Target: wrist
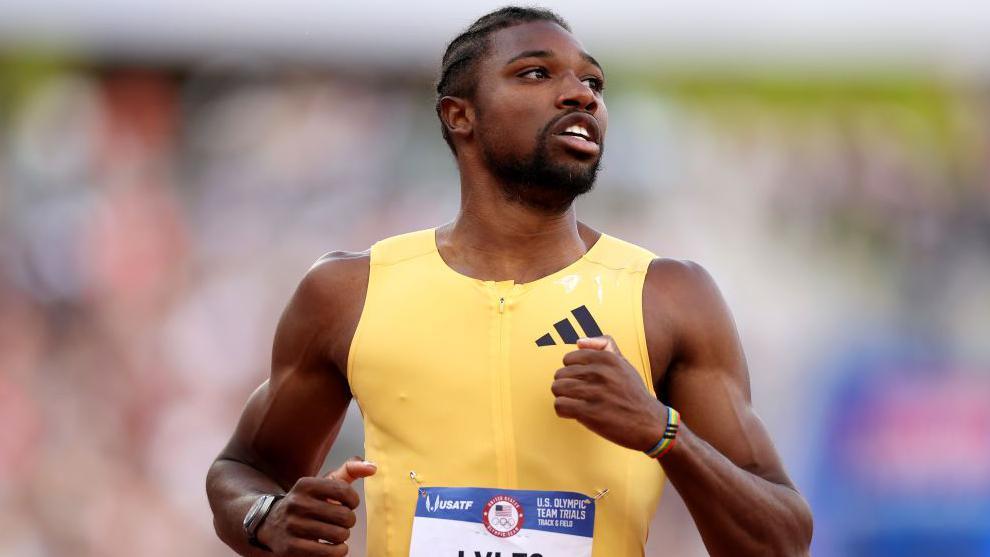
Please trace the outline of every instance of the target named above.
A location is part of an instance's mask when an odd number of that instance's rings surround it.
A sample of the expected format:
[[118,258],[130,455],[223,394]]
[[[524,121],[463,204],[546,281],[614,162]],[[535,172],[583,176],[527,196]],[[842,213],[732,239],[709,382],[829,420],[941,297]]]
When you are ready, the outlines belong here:
[[646,452],[656,444],[666,425],[667,415],[667,408],[664,404],[654,398],[649,408],[649,416],[638,422],[641,424],[635,431],[635,435],[628,447],[641,452]]
[[273,522],[271,519],[271,511],[269,514],[261,523],[258,527],[254,535],[255,545],[259,546],[263,549],[271,551],[271,542]]
[[644,452],[651,458],[658,460],[662,458],[672,450],[676,444],[680,428],[681,420],[679,412],[671,407],[666,406],[666,419],[661,427],[660,438],[652,447]]
[[257,497],[254,503],[246,515],[243,522],[243,527],[248,539],[250,545],[264,550],[271,551],[267,536],[269,529],[265,527],[270,523],[269,518],[279,500],[283,498],[284,495],[266,494]]

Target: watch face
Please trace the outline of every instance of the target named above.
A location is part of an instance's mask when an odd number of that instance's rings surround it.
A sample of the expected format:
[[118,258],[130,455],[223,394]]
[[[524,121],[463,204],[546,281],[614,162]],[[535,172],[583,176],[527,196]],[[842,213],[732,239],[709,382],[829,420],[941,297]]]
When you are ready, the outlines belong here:
[[264,495],[257,498],[245,517],[243,523],[244,528],[248,531],[249,534],[254,534],[254,529],[257,525],[262,514],[262,510],[266,505],[266,503],[273,497],[270,495]]

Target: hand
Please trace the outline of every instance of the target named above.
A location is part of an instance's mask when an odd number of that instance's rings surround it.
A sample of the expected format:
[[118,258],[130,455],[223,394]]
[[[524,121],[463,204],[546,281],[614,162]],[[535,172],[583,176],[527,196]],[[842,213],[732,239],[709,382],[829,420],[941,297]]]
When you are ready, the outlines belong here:
[[359,497],[351,484],[359,478],[373,475],[377,470],[376,464],[353,457],[324,478],[304,477],[299,479],[285,497],[276,503],[274,508],[258,530],[257,537],[260,542],[269,547],[276,556],[342,556],[347,554],[349,548],[345,543],[356,520],[353,510],[359,505]]
[[649,393],[636,369],[621,355],[613,339],[609,335],[577,340],[578,349],[565,355],[563,359],[564,367],[556,371],[551,389],[555,397],[554,406],[558,417],[575,419],[592,431],[613,442],[628,448],[641,451],[649,450],[660,440],[667,417],[666,407]]

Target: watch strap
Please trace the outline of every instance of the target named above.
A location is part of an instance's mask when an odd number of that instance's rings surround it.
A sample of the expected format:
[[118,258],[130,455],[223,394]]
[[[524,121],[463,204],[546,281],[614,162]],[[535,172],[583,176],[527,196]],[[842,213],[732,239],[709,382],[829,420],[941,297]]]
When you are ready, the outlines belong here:
[[274,507],[276,502],[285,496],[284,495],[266,494],[258,497],[245,517],[243,524],[245,532],[248,536],[248,542],[251,546],[270,551],[272,550],[258,540],[257,533],[263,523]]

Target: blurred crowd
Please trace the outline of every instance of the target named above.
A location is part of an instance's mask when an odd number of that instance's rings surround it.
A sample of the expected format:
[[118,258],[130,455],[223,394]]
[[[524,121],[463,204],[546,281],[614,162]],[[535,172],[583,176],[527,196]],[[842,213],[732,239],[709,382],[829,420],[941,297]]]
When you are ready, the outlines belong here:
[[[325,69],[287,69],[227,61],[175,68],[89,65],[21,53],[0,60],[0,495],[0,554],[16,556],[206,556],[230,554],[214,536],[202,482],[210,462],[224,444],[248,395],[265,379],[275,322],[298,280],[317,257],[332,249],[362,250],[381,237],[446,222],[456,214],[458,189],[453,161],[439,134],[428,75],[367,78]],[[882,345],[925,347],[942,367],[965,369],[980,389],[990,370],[990,86],[936,79],[728,80],[691,76],[643,76],[615,80],[606,96],[611,116],[603,174],[578,213],[591,225],[667,256],[696,259],[711,270],[736,314],[753,375],[754,398],[799,486],[813,495],[829,480],[816,465],[836,409],[833,387],[844,358]],[[649,546],[660,555],[699,555],[703,551],[673,490],[667,491]],[[360,421],[351,416],[329,460],[362,453]],[[819,528],[822,555],[849,555],[840,531]],[[990,449],[990,416],[975,409],[972,417],[988,434],[964,439]],[[990,464],[970,470],[977,489],[990,488]],[[901,361],[915,352],[897,348]],[[353,552],[364,554],[359,535]]]

